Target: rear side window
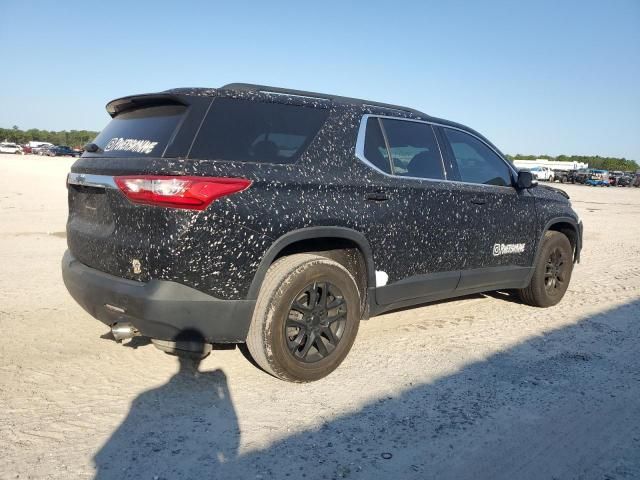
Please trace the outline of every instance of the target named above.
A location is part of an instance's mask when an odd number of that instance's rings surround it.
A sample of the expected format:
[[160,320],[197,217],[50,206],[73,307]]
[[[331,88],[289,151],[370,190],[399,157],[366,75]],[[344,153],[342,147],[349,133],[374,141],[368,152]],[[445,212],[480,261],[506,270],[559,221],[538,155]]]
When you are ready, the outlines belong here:
[[94,152],[84,152],[83,157],[134,157],[161,156],[171,139],[185,112],[186,107],[179,105],[167,105],[142,108],[122,113],[116,116],[101,132],[93,142],[101,149]]
[[502,186],[511,186],[511,181],[510,170],[504,161],[484,143],[472,136],[461,131],[448,128],[443,128],[445,134],[449,142],[457,164],[461,179],[464,182],[493,185]]
[[225,98],[217,98],[213,102],[189,154],[189,158],[251,162],[274,163],[279,164],[294,163],[306,149],[327,119],[330,110],[326,109],[274,103],[263,103],[255,101]]
[[389,145],[394,175],[431,179],[445,179],[442,160],[433,129],[430,124],[401,120],[383,119],[382,123]]
[[391,171],[388,152],[383,135],[381,131],[379,122],[377,118],[374,117],[367,120],[366,129],[364,149],[364,155],[367,161],[380,170],[391,175]]

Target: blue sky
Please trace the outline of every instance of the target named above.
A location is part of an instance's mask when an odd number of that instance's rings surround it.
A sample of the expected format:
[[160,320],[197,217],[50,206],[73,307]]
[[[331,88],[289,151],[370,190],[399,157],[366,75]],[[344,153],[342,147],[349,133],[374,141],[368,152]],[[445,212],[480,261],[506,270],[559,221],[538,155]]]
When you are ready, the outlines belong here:
[[0,49],[3,66],[0,75],[0,127],[100,130],[109,120],[103,106],[110,98],[182,86],[218,86],[235,81],[256,83],[332,93],[404,105],[475,127],[507,153],[592,154],[640,159],[640,0],[578,1],[383,1],[261,2],[171,1],[50,1],[0,0]]

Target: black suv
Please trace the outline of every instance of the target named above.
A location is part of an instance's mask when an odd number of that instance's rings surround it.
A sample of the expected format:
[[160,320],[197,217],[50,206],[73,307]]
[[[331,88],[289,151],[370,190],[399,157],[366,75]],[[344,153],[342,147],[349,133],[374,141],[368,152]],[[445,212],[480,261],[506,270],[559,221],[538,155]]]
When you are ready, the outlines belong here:
[[179,89],[118,99],[106,105],[112,119],[72,168],[68,178],[69,214],[67,228],[68,248],[62,262],[63,278],[70,293],[90,314],[111,327],[117,340],[141,333],[166,351],[203,351],[213,343],[244,343],[253,360],[271,375],[291,381],[312,381],[327,375],[344,360],[356,336],[360,320],[387,311],[441,299],[494,290],[515,290],[525,303],[545,308],[562,299],[581,249],[582,225],[563,191],[535,185],[529,171],[517,171],[489,141],[470,128],[403,107],[315,93],[233,83],[218,89]]

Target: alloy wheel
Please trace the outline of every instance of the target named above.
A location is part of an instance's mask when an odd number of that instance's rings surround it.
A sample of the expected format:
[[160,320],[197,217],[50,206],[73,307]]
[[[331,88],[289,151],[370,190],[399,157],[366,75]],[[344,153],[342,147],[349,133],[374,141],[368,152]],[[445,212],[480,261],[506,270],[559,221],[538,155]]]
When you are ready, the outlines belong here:
[[290,305],[286,321],[284,322],[285,336],[288,350],[295,359],[307,363],[311,363],[319,361],[327,357],[335,350],[343,335],[345,328],[347,316],[347,305],[341,291],[336,286],[329,282],[313,282],[301,290],[294,298]]
[[545,266],[545,288],[549,294],[553,294],[557,289],[561,288],[566,280],[566,263],[561,249],[556,247],[550,253]]

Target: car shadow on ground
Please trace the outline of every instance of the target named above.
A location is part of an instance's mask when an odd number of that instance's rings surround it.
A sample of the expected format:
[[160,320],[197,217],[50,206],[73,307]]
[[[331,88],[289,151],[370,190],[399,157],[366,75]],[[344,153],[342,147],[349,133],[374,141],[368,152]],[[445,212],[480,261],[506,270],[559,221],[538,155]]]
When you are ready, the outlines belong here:
[[[266,448],[239,456],[240,430],[223,371],[197,372],[197,361],[181,360],[181,370],[164,386],[144,393],[134,400],[129,415],[95,457],[98,478],[252,478],[322,478],[422,478],[481,479],[596,478],[601,479],[640,478],[640,361],[637,356],[640,333],[640,299],[583,319],[576,324],[539,335],[427,384],[419,385],[373,402],[348,415],[336,410],[334,419],[315,429],[300,432],[275,442]],[[276,404],[271,408],[295,410],[292,405]]]

